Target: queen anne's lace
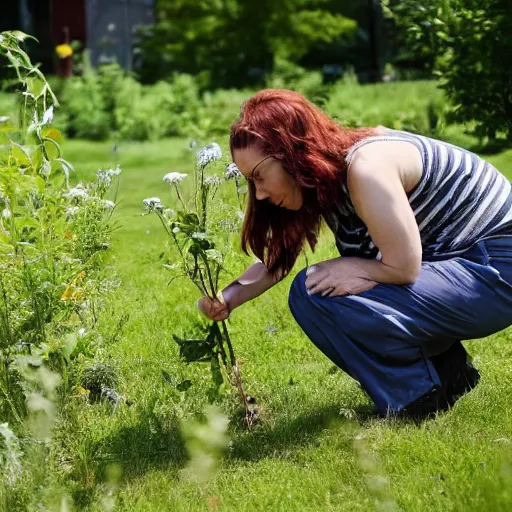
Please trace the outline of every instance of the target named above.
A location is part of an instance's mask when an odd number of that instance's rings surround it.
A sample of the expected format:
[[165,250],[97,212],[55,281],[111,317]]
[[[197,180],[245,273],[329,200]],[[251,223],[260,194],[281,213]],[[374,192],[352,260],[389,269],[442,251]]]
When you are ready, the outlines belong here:
[[222,151],[220,147],[217,143],[211,143],[204,147],[199,150],[197,154],[197,161],[200,167],[205,167],[211,162],[218,160],[222,157]]
[[172,185],[180,182],[184,180],[187,176],[187,174],[176,172],[172,172],[167,174],[163,177],[163,181],[168,183]]
[[226,166],[225,177],[225,179],[228,180],[235,178],[241,177],[243,176],[241,172],[235,163],[231,163]]
[[163,204],[161,202],[160,198],[156,197],[150,197],[152,198],[147,198],[142,201],[145,206],[149,211],[158,210],[163,210],[164,208]]

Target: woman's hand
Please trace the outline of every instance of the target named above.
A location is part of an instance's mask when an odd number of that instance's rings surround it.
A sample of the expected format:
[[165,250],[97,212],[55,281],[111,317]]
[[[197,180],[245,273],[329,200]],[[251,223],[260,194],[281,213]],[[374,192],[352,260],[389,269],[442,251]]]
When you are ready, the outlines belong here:
[[306,270],[306,288],[309,294],[320,294],[324,296],[328,295],[332,297],[336,296],[353,295],[358,294],[371,289],[379,283],[368,278],[363,271],[361,267],[357,262],[359,258],[348,258],[346,257],[329,260],[313,265]]
[[206,315],[209,319],[216,321],[221,321],[226,320],[229,316],[230,312],[227,303],[221,301],[217,299],[213,299],[205,296],[205,297],[200,298],[197,304],[200,311]]

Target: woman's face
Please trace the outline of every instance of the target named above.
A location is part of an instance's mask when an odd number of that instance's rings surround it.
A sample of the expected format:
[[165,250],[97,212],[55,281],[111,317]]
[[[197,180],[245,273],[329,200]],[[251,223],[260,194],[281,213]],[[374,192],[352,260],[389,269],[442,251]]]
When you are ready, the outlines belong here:
[[254,183],[257,200],[267,200],[277,206],[293,210],[299,210],[303,204],[303,194],[301,188],[285,170],[280,161],[271,156],[264,154],[257,145],[252,145],[244,149],[234,150],[233,157],[235,163],[246,179]]

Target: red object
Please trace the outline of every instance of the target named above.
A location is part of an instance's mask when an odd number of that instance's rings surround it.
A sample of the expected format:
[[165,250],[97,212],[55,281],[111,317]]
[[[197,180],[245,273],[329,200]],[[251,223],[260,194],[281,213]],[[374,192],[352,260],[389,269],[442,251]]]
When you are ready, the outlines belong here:
[[[84,0],[51,0],[51,7],[52,39],[55,47],[56,45],[77,40],[85,46],[86,38],[86,29],[85,6]],[[69,40],[66,40],[66,26],[69,36]]]
[[[86,30],[85,7],[84,0],[51,0],[51,13],[52,41],[54,47],[64,43],[69,43],[73,41],[79,41],[84,48],[86,41]],[[73,61],[71,56],[63,59],[57,57],[56,66],[56,72],[58,76],[69,77],[73,75]]]

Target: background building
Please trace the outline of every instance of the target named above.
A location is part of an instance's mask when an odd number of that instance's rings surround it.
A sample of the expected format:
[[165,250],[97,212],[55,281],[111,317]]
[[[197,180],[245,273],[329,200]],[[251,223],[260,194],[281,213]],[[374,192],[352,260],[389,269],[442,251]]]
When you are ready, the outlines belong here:
[[151,25],[154,20],[154,0],[12,0],[3,4],[0,19],[0,31],[9,30],[21,30],[37,38],[40,43],[31,45],[30,52],[34,61],[40,62],[45,73],[55,71],[56,59],[54,49],[58,44],[76,41],[90,50],[92,64],[116,60],[127,69],[131,69],[133,65],[132,56],[132,49],[137,30],[142,25]]

